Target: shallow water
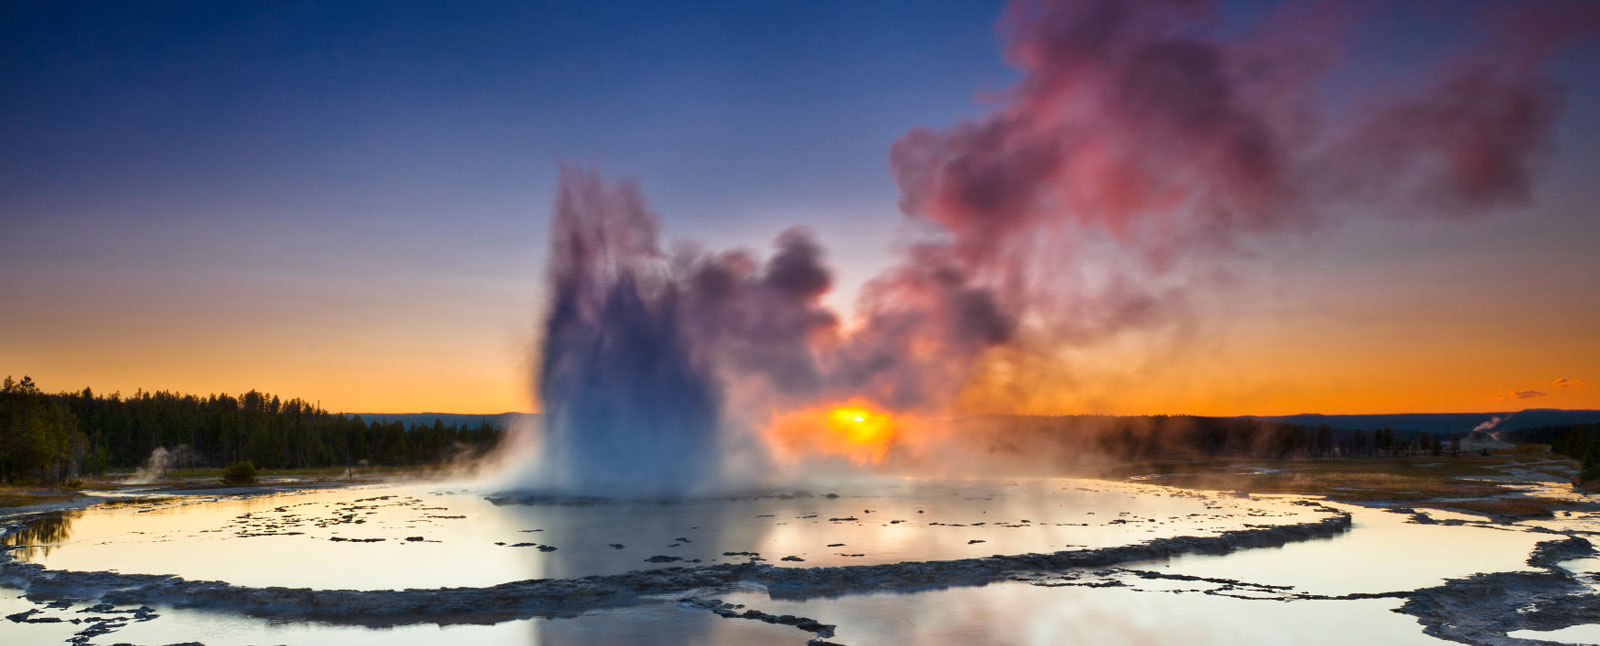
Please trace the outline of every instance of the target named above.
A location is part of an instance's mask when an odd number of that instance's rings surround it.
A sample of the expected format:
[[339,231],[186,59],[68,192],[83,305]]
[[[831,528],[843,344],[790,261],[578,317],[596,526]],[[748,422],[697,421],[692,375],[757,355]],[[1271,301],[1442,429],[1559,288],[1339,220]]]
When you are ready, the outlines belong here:
[[265,496],[186,499],[144,504],[104,505],[62,517],[61,526],[39,535],[6,539],[35,546],[19,551],[19,557],[55,569],[177,575],[196,580],[221,580],[240,585],[354,589],[461,586],[476,587],[534,578],[568,578],[668,566],[747,561],[751,552],[774,565],[803,567],[939,560],[1122,545],[1160,537],[1209,535],[1254,524],[1298,523],[1321,517],[1307,508],[1275,500],[1197,494],[1160,487],[1059,479],[935,482],[902,479],[838,493],[839,497],[767,498],[656,503],[494,505],[479,494],[423,485],[368,487]]
[[[4,539],[18,557],[62,570],[165,574],[244,585],[378,590],[488,585],[532,578],[564,578],[669,566],[747,561],[723,552],[755,552],[773,566],[802,567],[937,560],[1126,545],[1162,537],[1208,535],[1255,526],[1311,522],[1328,514],[1295,498],[1198,493],[1156,486],[1063,479],[928,481],[907,479],[838,489],[836,494],[661,503],[492,504],[480,493],[438,484],[406,484],[302,491],[260,496],[207,496],[109,504],[41,520]],[[1416,523],[1409,514],[1333,503],[1353,516],[1352,531],[1338,536],[1216,556],[1192,555],[1094,570],[1019,575],[996,583],[804,598],[773,598],[757,584],[684,596],[717,599],[774,614],[793,614],[837,626],[832,642],[847,644],[1046,644],[1073,643],[1209,644],[1444,644],[1424,634],[1416,618],[1395,613],[1401,599],[1309,600],[1303,596],[1395,592],[1433,586],[1475,573],[1524,570],[1534,544],[1554,538],[1524,528],[1589,529],[1598,515],[1583,513],[1514,525],[1490,526],[1482,516],[1418,508],[1439,524]],[[89,643],[319,644],[323,643],[622,644],[649,643],[802,644],[815,635],[790,626],[727,618],[679,601],[677,594],[651,598],[641,605],[587,611],[571,617],[480,618],[491,625],[407,625],[385,628],[260,619],[235,613],[166,608],[119,607],[106,616],[125,617]],[[16,621],[0,620],[0,643],[61,643],[93,625],[88,601],[53,608],[0,589],[0,616],[36,611]],[[1518,636],[1578,643],[1592,638],[1592,625]],[[1593,575],[1596,558],[1563,561],[1565,569]],[[651,555],[676,556],[682,561],[648,563]]]
[[[1577,530],[1600,534],[1600,511],[1563,511],[1556,513],[1556,518],[1528,520],[1517,523],[1522,526],[1537,527],[1558,531]],[[1600,495],[1592,494],[1587,494],[1585,499],[1591,501],[1600,499]]]
[[[1086,574],[897,594],[887,593],[802,600],[771,599],[757,591],[722,597],[768,612],[802,615],[838,625],[837,641],[844,643],[969,644],[1141,643],[1148,644],[1430,644],[1449,643],[1424,635],[1416,619],[1392,612],[1402,599],[1323,600],[1293,599],[1298,593],[1327,596],[1412,590],[1480,572],[1528,570],[1525,561],[1536,543],[1552,539],[1549,535],[1482,527],[1416,524],[1409,515],[1334,503],[1354,516],[1351,532],[1329,539],[1290,543],[1281,547],[1245,550],[1222,556],[1189,555]],[[1208,581],[1140,577],[1128,570],[1213,579]]]
[[[428,624],[380,628],[305,622],[273,622],[244,616],[157,607],[154,620],[132,621],[94,643],[163,644],[198,642],[211,646],[242,646],[250,644],[277,644],[404,645],[469,644],[473,645],[580,644],[613,645],[656,644],[801,644],[810,636],[794,628],[751,621],[727,621],[702,610],[683,607],[676,603],[590,611],[574,618],[537,618],[507,621],[491,625],[440,625]],[[80,612],[89,604],[76,604],[68,608],[52,609],[34,617],[59,618],[64,621],[55,623],[0,622],[0,642],[8,644],[38,644],[63,643],[88,626],[69,622],[108,614]],[[0,617],[37,607],[11,593],[0,595]]]
[[1600,644],[1600,624],[1587,624],[1550,631],[1520,630],[1509,632],[1510,636],[1523,639],[1551,641],[1572,644]]
[[771,600],[759,592],[724,596],[724,600],[771,612],[803,615],[838,626],[835,641],[847,644],[962,644],[966,646],[1033,644],[1179,644],[1233,646],[1240,644],[1447,644],[1422,634],[1414,618],[1390,612],[1402,602],[1388,599],[1353,601],[1251,601],[1196,592],[1180,593],[1122,588],[1043,587],[1017,582],[1005,582],[981,587],[959,587],[908,594],[884,593],[802,601]]
[[1464,577],[1475,573],[1530,570],[1525,562],[1534,545],[1552,536],[1501,528],[1420,524],[1410,522],[1410,515],[1335,503],[1330,506],[1350,512],[1354,521],[1350,533],[1331,539],[1291,543],[1280,548],[1248,550],[1225,556],[1190,555],[1177,557],[1151,569],[1198,576],[1239,579],[1261,584],[1291,586],[1302,592],[1323,595],[1401,591],[1438,585],[1447,579]]
[[1600,558],[1585,558],[1563,561],[1558,564],[1561,568],[1578,575],[1579,580],[1600,593]]

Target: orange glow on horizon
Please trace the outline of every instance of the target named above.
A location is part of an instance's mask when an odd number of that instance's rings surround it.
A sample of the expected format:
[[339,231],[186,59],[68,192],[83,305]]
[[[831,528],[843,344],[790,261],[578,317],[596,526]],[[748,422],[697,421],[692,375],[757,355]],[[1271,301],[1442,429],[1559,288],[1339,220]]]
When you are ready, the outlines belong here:
[[898,437],[898,422],[895,416],[858,397],[842,404],[822,406],[783,413],[776,416],[765,432],[780,458],[786,462],[793,462],[808,456],[841,456],[858,465],[881,464]]
[[[1359,235],[1348,242],[1331,241],[1322,258],[1298,259],[1294,275],[1207,296],[1183,327],[1135,329],[1089,344],[1025,349],[982,365],[960,397],[923,403],[945,414],[1146,414],[1243,415],[1505,412],[1529,408],[1600,409],[1600,335],[1594,334],[1600,299],[1573,297],[1593,292],[1591,271],[1505,273],[1507,267],[1383,263],[1353,271],[1333,259],[1357,254],[1370,239]],[[49,290],[24,280],[0,290],[11,305],[0,346],[8,375],[29,375],[47,392],[165,390],[199,395],[261,391],[320,403],[327,410],[366,413],[489,413],[540,410],[529,377],[538,311],[532,268],[525,278],[472,290],[424,282],[376,296],[333,282],[322,291],[225,289],[226,281],[111,275]],[[1464,237],[1435,241],[1438,229],[1420,226],[1390,235],[1412,247],[1473,248]],[[919,439],[923,431],[895,413],[898,443]],[[831,408],[855,405],[837,400],[814,412],[810,424],[825,431]],[[1550,265],[1574,266],[1581,258],[1555,254]],[[1314,275],[1318,289],[1279,291],[1275,285],[1309,285]],[[1572,230],[1555,229],[1562,240],[1584,239]],[[858,324],[845,309],[842,334]],[[140,292],[147,285],[161,285],[164,292]],[[861,276],[872,272],[846,265]]]

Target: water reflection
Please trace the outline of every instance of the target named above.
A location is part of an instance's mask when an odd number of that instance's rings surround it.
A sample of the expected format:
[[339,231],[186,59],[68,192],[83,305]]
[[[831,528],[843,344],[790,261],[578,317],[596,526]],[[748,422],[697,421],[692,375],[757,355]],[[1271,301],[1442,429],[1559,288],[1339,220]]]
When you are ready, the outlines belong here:
[[1423,633],[1414,618],[1392,612],[1402,601],[1391,599],[1344,601],[1258,601],[1200,592],[1170,592],[1122,587],[1042,587],[1010,581],[978,587],[956,587],[911,593],[874,593],[797,601],[770,598],[758,592],[723,595],[722,599],[774,614],[795,614],[838,626],[834,641],[847,644],[888,643],[914,645],[1012,646],[1070,644],[1182,644],[1188,646],[1231,646],[1242,644],[1340,645],[1345,644],[1425,645],[1443,643]]
[[1515,639],[1536,640],[1540,643],[1600,644],[1600,624],[1585,624],[1572,626],[1553,631],[1519,630],[1510,632],[1507,636]]
[[[583,577],[652,568],[746,562],[755,557],[776,566],[809,567],[940,560],[1121,545],[1165,536],[1205,536],[1251,524],[1299,523],[1322,518],[1317,511],[1279,501],[1199,494],[1143,485],[1121,485],[1062,479],[1025,479],[1000,481],[940,482],[894,481],[801,497],[647,503],[495,505],[473,492],[439,490],[437,485],[381,486],[244,498],[192,497],[90,508],[75,521],[70,542],[18,556],[54,569],[176,575],[254,587],[274,586],[373,590],[415,587],[481,587],[523,579]],[[260,558],[236,559],[241,547]]]
[[1294,542],[1278,548],[1247,550],[1225,556],[1182,555],[1153,569],[1189,575],[1247,580],[1255,583],[1292,586],[1303,592],[1330,595],[1400,591],[1440,585],[1446,579],[1467,577],[1475,573],[1529,570],[1526,558],[1536,544],[1551,537],[1505,527],[1417,524],[1410,515],[1336,503],[1329,504],[1353,514],[1353,530],[1330,540]]
[[[508,620],[493,624],[420,624],[383,628],[331,624],[313,621],[274,621],[242,615],[160,606],[145,620],[128,621],[118,612],[82,613],[94,603],[84,602],[58,607],[31,602],[16,592],[0,588],[0,617],[33,611],[36,622],[0,621],[0,644],[78,643],[73,637],[94,636],[94,644],[143,644],[203,643],[209,646],[242,646],[254,644],[312,645],[338,644],[342,646],[379,645],[472,644],[476,646],[511,646],[553,644],[592,644],[598,646],[640,644],[703,644],[720,645],[765,644],[802,646],[810,635],[793,627],[751,621],[723,619],[706,611],[669,603],[597,610],[570,617],[538,617]],[[84,619],[92,616],[116,618],[109,624]],[[110,627],[111,632],[98,635],[95,626]],[[122,606],[116,610],[125,611],[135,606]]]
[[72,527],[74,520],[81,516],[81,512],[74,511],[60,514],[45,516],[29,522],[16,531],[8,533],[0,539],[0,543],[8,547],[14,556],[22,560],[30,560],[48,555],[72,537]]

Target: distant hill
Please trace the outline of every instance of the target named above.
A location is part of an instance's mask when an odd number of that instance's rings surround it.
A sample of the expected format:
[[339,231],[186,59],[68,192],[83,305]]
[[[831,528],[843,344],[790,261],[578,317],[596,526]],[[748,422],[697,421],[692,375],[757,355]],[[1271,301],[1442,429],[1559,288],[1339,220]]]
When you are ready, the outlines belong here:
[[[1600,423],[1600,410],[1526,409],[1518,412],[1480,413],[1433,413],[1413,414],[1345,415],[1303,414],[1283,416],[1237,416],[1236,419],[1249,419],[1314,427],[1325,424],[1332,428],[1348,430],[1377,430],[1414,431],[1438,434],[1470,432],[1479,425],[1497,416],[1503,419],[1493,430],[1510,430],[1579,423]],[[502,430],[511,428],[521,421],[538,422],[540,414],[508,412],[496,414],[408,413],[360,413],[363,420],[388,423],[398,420],[408,425],[431,425],[436,418],[448,425],[474,425],[485,420],[491,427]]]
[[1520,429],[1556,425],[1600,422],[1600,410],[1525,409],[1519,412],[1358,415],[1338,415],[1304,414],[1284,416],[1241,416],[1245,418],[1310,426],[1325,424],[1333,428],[1361,430],[1383,429],[1417,431],[1440,434],[1469,432],[1479,425],[1499,416],[1503,421],[1494,427],[1495,431]]
[[431,426],[436,418],[446,425],[475,426],[480,422],[486,422],[493,428],[500,430],[507,430],[515,427],[518,422],[527,421],[536,422],[540,415],[531,413],[507,412],[495,414],[412,413],[397,414],[393,413],[351,413],[361,417],[364,421],[371,422],[375,421],[386,424],[399,421],[407,426],[420,425]]

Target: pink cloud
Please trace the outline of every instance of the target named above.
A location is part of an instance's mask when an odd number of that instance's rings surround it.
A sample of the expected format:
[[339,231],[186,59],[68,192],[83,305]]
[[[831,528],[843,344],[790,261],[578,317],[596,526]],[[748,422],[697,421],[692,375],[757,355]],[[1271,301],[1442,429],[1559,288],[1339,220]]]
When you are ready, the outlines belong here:
[[1523,399],[1529,399],[1547,396],[1549,393],[1533,390],[1520,390],[1518,391],[1509,391],[1501,393],[1496,393],[1492,398],[1501,400],[1514,399],[1518,400]]

